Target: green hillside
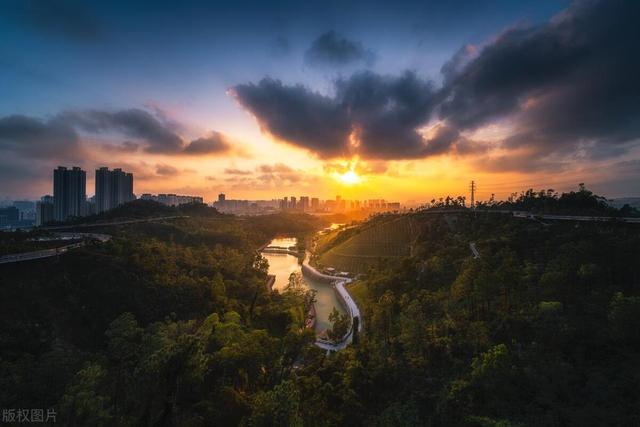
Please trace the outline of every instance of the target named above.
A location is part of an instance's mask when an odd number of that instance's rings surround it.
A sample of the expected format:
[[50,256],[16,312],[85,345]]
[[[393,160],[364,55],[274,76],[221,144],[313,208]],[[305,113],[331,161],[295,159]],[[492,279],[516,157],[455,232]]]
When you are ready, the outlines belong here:
[[411,217],[404,215],[386,215],[371,221],[362,227],[337,232],[333,235],[323,237],[319,243],[318,250],[320,254],[318,262],[321,266],[333,267],[339,270],[357,273],[364,273],[371,267],[377,267],[382,260],[403,258],[410,255],[410,244],[415,237],[416,223]]

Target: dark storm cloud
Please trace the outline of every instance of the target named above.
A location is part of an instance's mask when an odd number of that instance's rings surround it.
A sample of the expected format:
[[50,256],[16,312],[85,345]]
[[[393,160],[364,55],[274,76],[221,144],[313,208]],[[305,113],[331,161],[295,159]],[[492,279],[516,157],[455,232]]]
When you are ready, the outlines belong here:
[[15,152],[23,157],[40,158],[62,158],[71,160],[81,157],[82,142],[80,134],[115,136],[121,134],[137,141],[125,141],[119,144],[103,143],[99,147],[107,151],[123,153],[132,153],[138,151],[140,147],[148,153],[161,154],[196,155],[207,155],[227,153],[232,149],[232,145],[223,134],[213,131],[206,135],[188,142],[176,133],[175,129],[183,126],[172,121],[157,117],[147,111],[136,108],[116,111],[89,110],[79,111],[68,111],[58,114],[47,120],[26,116],[16,115],[0,118],[0,150]]
[[[356,153],[368,159],[403,159],[424,157],[451,152],[461,155],[481,154],[489,148],[488,144],[462,137],[478,129],[505,119],[514,131],[502,141],[501,148],[508,152],[531,148],[541,158],[554,154],[568,159],[572,156],[597,160],[621,155],[637,145],[640,139],[640,57],[637,46],[640,35],[640,1],[578,1],[546,23],[530,27],[514,26],[479,48],[470,44],[463,47],[442,66],[443,85],[437,89],[411,72],[397,77],[383,76],[370,72],[361,72],[335,82],[333,96],[322,95],[300,85],[288,86],[276,80],[264,79],[258,84],[236,85],[235,95],[240,104],[255,115],[262,128],[278,138],[307,149],[324,158],[336,157]],[[347,41],[334,43],[340,36],[330,33],[317,39],[310,52],[323,51],[319,46],[350,45]],[[442,127],[426,135],[422,132],[436,110]]]
[[546,24],[531,28],[516,28],[508,30],[486,47],[462,69],[448,75],[449,85],[443,89],[448,97],[441,107],[441,117],[461,129],[474,129],[501,117],[510,117],[516,123],[516,133],[505,141],[505,148],[519,148],[532,145],[545,147],[548,152],[567,153],[591,145],[593,153],[603,156],[620,154],[623,147],[640,136],[640,79],[640,60],[637,49],[637,42],[640,38],[640,2],[608,1],[576,1],[572,6]]
[[79,157],[79,139],[75,130],[66,122],[57,118],[46,120],[41,120],[31,117],[20,115],[13,115],[0,118],[0,151],[12,152],[27,158],[54,158],[65,157],[75,159]]
[[450,151],[455,144],[461,139],[459,132],[456,128],[444,125],[437,125],[428,141],[426,149],[423,151],[426,156],[442,154]]
[[147,111],[140,109],[134,108],[115,112],[107,111],[93,110],[66,112],[59,115],[62,119],[86,132],[95,134],[117,132],[121,133],[129,137],[140,138],[146,142],[145,151],[152,153],[174,153],[183,150],[183,141],[170,127],[160,119]]
[[435,96],[432,84],[419,78],[415,73],[407,72],[398,77],[383,76],[370,72],[363,72],[352,75],[349,79],[340,80],[336,83],[337,93],[337,102],[343,107],[360,143],[358,151],[363,157],[396,159],[420,157],[424,155],[424,140],[416,129],[427,122],[435,102]]
[[341,67],[354,64],[370,66],[375,62],[375,55],[372,51],[365,49],[361,43],[353,41],[334,31],[328,31],[317,38],[311,45],[305,54],[305,61],[308,65],[316,67],[318,66],[323,67],[327,66],[334,67]]
[[184,147],[184,152],[188,154],[203,154],[222,153],[230,150],[230,145],[223,134],[213,131],[208,135],[192,141]]
[[324,96],[301,85],[291,86],[285,86],[278,80],[266,78],[255,84],[251,83],[235,86],[233,90],[233,94],[240,104],[255,116],[263,130],[278,138],[309,149],[323,156],[339,156],[343,152],[350,130],[350,124],[344,108],[335,99]]
[[232,91],[239,103],[256,117],[262,128],[277,138],[310,150],[324,158],[337,157],[355,152],[369,158],[387,158],[394,159],[422,157],[426,146],[422,137],[416,129],[428,121],[436,99],[432,85],[410,72],[397,77],[383,76],[370,72],[362,72],[335,82],[335,95],[330,97],[314,92],[303,86],[285,86],[280,81],[267,78],[256,84],[237,85]]
[[[177,134],[176,129],[181,129],[182,125],[168,118],[164,114],[152,114],[145,110],[134,108],[125,110],[113,111],[90,110],[66,112],[59,115],[60,119],[88,133],[97,134],[119,133],[128,137],[141,139],[145,142],[144,151],[151,153],[164,154],[187,154],[192,155],[215,154],[226,152],[230,149],[230,144],[222,134],[215,131],[187,143]],[[134,147],[128,143],[120,148],[124,150]]]
[[97,16],[90,8],[89,3],[78,0],[27,0],[17,4],[28,23],[37,30],[47,35],[60,36],[74,41],[91,42],[100,39],[103,35],[103,28]]

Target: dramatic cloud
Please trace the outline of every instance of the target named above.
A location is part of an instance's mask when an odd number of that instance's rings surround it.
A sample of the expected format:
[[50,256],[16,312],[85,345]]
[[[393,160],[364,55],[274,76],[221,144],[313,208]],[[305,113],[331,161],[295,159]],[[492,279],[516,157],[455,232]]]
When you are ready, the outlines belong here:
[[[505,161],[512,152],[523,165],[530,156],[532,165],[523,169],[555,168],[560,161],[589,158],[596,160],[622,155],[640,143],[640,56],[636,54],[640,31],[637,19],[640,14],[640,2],[592,0],[576,2],[547,23],[531,27],[512,27],[481,47],[466,44],[442,66],[443,86],[437,89],[410,71],[398,77],[384,76],[369,72],[360,72],[335,81],[333,96],[322,95],[303,86],[287,86],[276,80],[264,79],[257,84],[237,85],[233,92],[240,104],[254,114],[263,129],[277,138],[311,151],[323,158],[345,157],[356,154],[365,159],[410,159],[446,154],[486,156],[487,149],[500,148]],[[317,61],[345,63],[362,57],[364,48],[331,32],[320,37],[307,52],[307,57]],[[467,135],[505,120],[512,131],[496,145],[470,139]],[[439,121],[434,124],[434,111]]]
[[183,148],[183,142],[180,136],[173,131],[170,125],[145,110],[133,108],[119,111],[109,111],[91,110],[66,112],[61,114],[60,118],[70,124],[79,128],[83,131],[94,134],[107,133],[120,133],[129,137],[141,139],[146,142],[145,151],[152,153],[173,153],[180,152]]
[[[441,108],[441,118],[460,129],[471,130],[505,117],[513,121],[515,131],[505,142],[504,148],[513,149],[534,146],[546,153],[566,155],[580,151],[600,158],[622,154],[637,142],[640,135],[640,58],[637,54],[637,42],[640,38],[640,28],[637,19],[640,14],[640,2],[604,1],[579,1],[546,24],[530,28],[512,28],[482,49],[475,58],[468,60],[466,66],[450,66],[443,68],[449,85],[443,89],[447,97]],[[456,58],[454,63],[459,64],[463,60]]]
[[213,131],[208,135],[192,141],[184,147],[184,152],[190,154],[207,154],[228,152],[231,148],[229,143],[224,135],[218,132]]
[[145,110],[133,109],[114,111],[91,110],[63,112],[46,121],[31,117],[16,115],[0,118],[0,150],[12,151],[27,157],[57,157],[76,158],[80,156],[82,135],[101,135],[108,139],[123,136],[139,141],[125,141],[121,143],[103,143],[99,146],[106,151],[125,153],[133,153],[142,148],[147,153],[160,154],[207,155],[228,153],[233,149],[232,144],[223,134],[213,131],[206,135],[191,141],[186,142],[176,131],[181,125],[162,116],[158,117]]
[[375,62],[375,54],[371,51],[364,48],[361,43],[349,40],[335,31],[329,31],[319,36],[312,44],[305,54],[305,61],[308,65],[316,67],[341,67],[354,64],[370,66]]
[[417,129],[428,121],[436,100],[435,94],[431,84],[419,78],[415,73],[407,72],[399,77],[383,76],[370,72],[362,72],[335,82],[335,94],[332,98],[312,91],[302,86],[285,86],[280,81],[267,78],[256,84],[237,85],[232,92],[241,105],[254,114],[263,129],[277,138],[310,150],[324,158],[344,156],[356,153],[368,158],[396,159],[422,157],[426,155],[427,145]]
[[348,79],[336,81],[336,100],[344,110],[354,132],[350,136],[350,144],[362,157],[393,159],[423,157],[425,148],[424,140],[417,129],[428,121],[435,102],[434,92],[431,83],[422,80],[414,73],[408,72],[398,77],[383,76],[370,72],[356,73]]
[[0,118],[0,151],[11,152],[26,158],[47,158],[64,156],[75,159],[81,155],[78,135],[74,129],[66,122],[57,118],[50,119],[45,121],[23,115],[13,115]]
[[232,93],[241,105],[255,115],[263,130],[271,134],[275,137],[306,148],[325,156],[338,156],[343,152],[351,127],[343,107],[334,99],[324,96],[301,85],[293,86],[285,86],[278,80],[266,78],[256,84],[239,85],[232,89]]

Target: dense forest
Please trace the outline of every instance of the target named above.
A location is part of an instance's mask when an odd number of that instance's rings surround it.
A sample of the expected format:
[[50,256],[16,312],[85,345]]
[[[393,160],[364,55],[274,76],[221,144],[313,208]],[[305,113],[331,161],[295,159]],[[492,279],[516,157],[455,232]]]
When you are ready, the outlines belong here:
[[[206,210],[171,220],[95,229],[115,236],[107,243],[90,245],[54,259],[0,267],[0,407],[55,407],[64,426],[197,426],[220,425],[275,426],[373,425],[388,426],[494,426],[639,425],[640,417],[640,225],[620,223],[540,222],[498,213],[409,214],[417,225],[410,256],[381,263],[348,287],[363,312],[364,333],[357,344],[329,355],[313,345],[313,332],[303,329],[309,294],[298,285],[278,294],[265,287],[267,265],[254,249],[278,234],[305,236],[323,226],[318,218],[302,215],[278,215],[241,219]],[[599,207],[600,198],[583,193],[591,202]],[[469,245],[473,242],[481,255],[474,258]]]

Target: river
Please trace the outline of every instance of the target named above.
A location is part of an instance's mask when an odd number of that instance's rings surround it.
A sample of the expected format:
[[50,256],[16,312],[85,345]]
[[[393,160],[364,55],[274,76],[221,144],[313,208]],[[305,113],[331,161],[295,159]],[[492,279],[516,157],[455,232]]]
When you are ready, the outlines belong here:
[[[331,326],[328,318],[334,306],[340,313],[344,313],[344,308],[336,296],[332,286],[303,275],[304,282],[308,287],[317,291],[316,296],[316,333],[319,334]],[[286,287],[290,274],[294,272],[301,272],[301,267],[298,261],[298,258],[292,255],[272,253],[263,253],[262,255],[269,263],[269,274],[275,274],[276,278],[272,289],[280,291]],[[278,238],[273,240],[268,244],[271,246],[282,246],[286,247],[296,245],[296,238]]]

